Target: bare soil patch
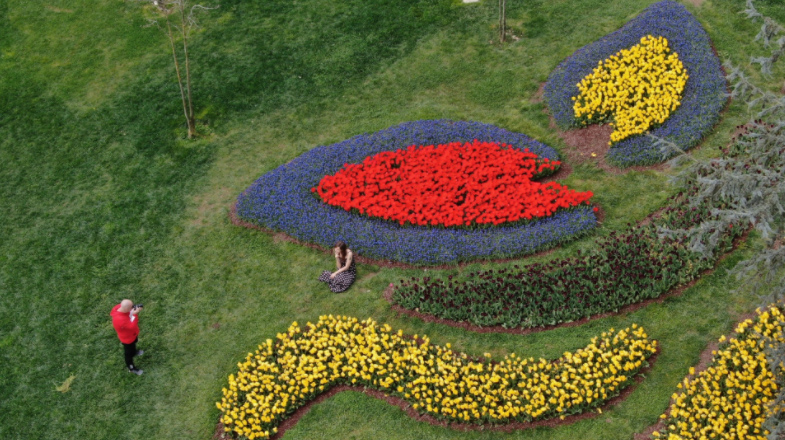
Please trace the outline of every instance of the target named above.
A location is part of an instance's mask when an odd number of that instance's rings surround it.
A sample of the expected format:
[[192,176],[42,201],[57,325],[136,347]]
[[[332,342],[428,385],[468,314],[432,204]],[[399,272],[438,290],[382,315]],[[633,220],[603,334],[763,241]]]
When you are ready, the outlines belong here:
[[273,238],[273,242],[277,244],[279,244],[285,242],[290,242],[293,240],[287,234],[281,233],[274,233],[272,234]]
[[583,128],[577,128],[566,130],[559,129],[552,117],[551,120],[551,128],[555,129],[568,147],[563,153],[572,164],[592,163],[605,172],[616,175],[623,174],[633,171],[643,171],[650,170],[663,171],[669,168],[667,162],[646,166],[634,166],[623,168],[613,165],[606,161],[606,156],[610,147],[608,143],[614,128],[607,124],[593,125]]
[[608,124],[597,124],[582,128],[576,128],[565,130],[559,128],[551,115],[550,120],[550,126],[563,140],[568,148],[563,152],[569,162],[577,164],[586,163],[592,163],[602,170],[610,174],[624,174],[630,171],[638,171],[653,170],[662,171],[669,168],[667,162],[648,166],[634,166],[623,168],[613,165],[606,161],[606,155],[609,149],[610,136],[614,129]]
[[605,155],[609,149],[610,136],[614,129],[608,124],[596,124],[583,128],[579,128],[561,131],[560,135],[568,146],[573,149],[568,150],[568,156],[573,160],[583,162],[594,159],[594,162],[600,163],[599,158]]
[[[546,107],[542,111],[548,115],[550,120],[549,127],[557,133],[563,140],[568,148],[563,152],[569,162],[574,164],[591,163],[606,172],[612,174],[624,174],[630,171],[656,170],[661,171],[669,168],[666,163],[649,166],[635,166],[624,168],[620,168],[607,162],[605,157],[609,149],[610,136],[614,128],[607,124],[597,124],[582,128],[576,128],[565,130],[560,128]],[[531,99],[531,103],[541,103],[544,99],[544,91],[545,83],[542,83]]]

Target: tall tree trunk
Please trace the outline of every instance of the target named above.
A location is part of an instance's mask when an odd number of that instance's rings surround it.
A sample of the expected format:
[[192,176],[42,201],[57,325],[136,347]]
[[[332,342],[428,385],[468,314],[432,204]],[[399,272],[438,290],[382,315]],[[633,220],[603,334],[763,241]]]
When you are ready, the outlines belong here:
[[181,94],[181,98],[184,114],[186,118],[188,126],[188,137],[190,140],[195,132],[195,126],[192,130],[193,122],[190,116],[189,118],[188,106],[186,100],[186,96],[182,80],[179,63],[176,52],[173,33],[172,35],[171,25],[167,15],[167,29],[175,67],[179,86]]
[[499,0],[500,24],[499,23],[500,33],[500,42],[503,43],[505,42],[506,26],[506,0]]

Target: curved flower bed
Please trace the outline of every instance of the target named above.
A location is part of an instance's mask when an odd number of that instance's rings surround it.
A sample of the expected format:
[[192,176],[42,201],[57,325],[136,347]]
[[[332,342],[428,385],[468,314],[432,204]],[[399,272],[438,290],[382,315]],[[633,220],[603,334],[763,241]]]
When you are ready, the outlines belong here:
[[[544,89],[544,96],[555,119],[560,126],[566,128],[576,124],[572,98],[579,95],[578,84],[603,60],[624,49],[630,48],[647,35],[666,38],[672,50],[676,52],[690,76],[685,86],[680,105],[663,124],[648,133],[667,140],[686,150],[695,146],[719,119],[720,113],[727,99],[725,95],[726,83],[719,61],[712,48],[710,39],[701,25],[682,5],[673,1],[665,0],[652,5],[620,29],[578,50],[558,65],[550,75]],[[638,135],[621,140],[608,151],[607,159],[622,167],[658,163],[674,154],[664,155],[654,140],[644,135]]]
[[635,375],[648,365],[647,361],[656,351],[657,342],[649,339],[644,330],[636,325],[620,331],[611,330],[593,339],[585,348],[566,353],[557,361],[523,359],[513,354],[498,362],[474,360],[465,354],[452,351],[449,344],[445,347],[431,344],[426,336],[409,338],[373,321],[331,316],[321,316],[317,323],[300,328],[296,322],[274,341],[268,340],[238,365],[238,375],[230,375],[221,400],[217,404],[225,430],[248,439],[268,438],[277,432],[277,426],[296,409],[338,384],[356,384],[375,389],[410,402],[415,410],[445,421],[476,424],[499,424],[520,421],[526,422],[581,413],[600,406],[632,383]]
[[358,253],[366,257],[422,265],[448,263],[486,258],[500,258],[531,253],[553,246],[594,229],[597,219],[591,206],[583,206],[562,210],[545,219],[524,223],[476,229],[443,228],[419,226],[403,226],[387,220],[367,218],[321,202],[309,191],[326,175],[335,173],[348,163],[361,163],[366,157],[412,145],[435,145],[453,142],[498,142],[522,151],[526,149],[542,158],[556,161],[560,158],[553,149],[522,134],[510,132],[492,125],[473,122],[436,120],[409,122],[370,134],[359,135],[335,144],[318,147],[263,175],[239,196],[236,205],[238,217],[262,227],[284,232],[299,240],[328,247],[338,240],[346,242]]
[[[766,440],[769,433],[762,426],[771,411],[782,411],[784,408],[770,408],[769,404],[778,392],[777,379],[770,369],[764,349],[768,346],[785,343],[783,328],[785,317],[780,308],[772,307],[764,312],[759,311],[755,321],[749,319],[741,323],[736,329],[737,337],[730,339],[723,348],[715,353],[710,367],[694,377],[687,378],[677,386],[681,390],[673,395],[673,401],[667,414],[662,416],[666,428],[653,434],[655,438],[663,437],[672,440],[713,438],[722,439],[753,439]],[[696,374],[691,367],[690,376]],[[719,341],[725,343],[724,335]]]
[[449,144],[410,147],[369,157],[360,164],[347,164],[336,174],[323,177],[318,186],[311,189],[327,204],[372,217],[396,221],[402,226],[408,224],[423,226],[456,226],[495,225],[548,217],[560,209],[586,204],[592,196],[591,192],[577,192],[555,182],[543,184],[531,180],[551,173],[560,166],[560,162],[541,158],[527,150],[522,151],[492,142],[475,141],[471,143],[454,142]]

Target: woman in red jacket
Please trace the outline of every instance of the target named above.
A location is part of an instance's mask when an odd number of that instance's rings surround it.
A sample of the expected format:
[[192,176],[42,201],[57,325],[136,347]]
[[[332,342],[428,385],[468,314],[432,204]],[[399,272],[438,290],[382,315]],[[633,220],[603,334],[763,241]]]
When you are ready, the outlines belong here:
[[130,372],[139,375],[143,375],[143,370],[136,368],[133,362],[134,356],[140,356],[145,352],[136,349],[136,343],[138,340],[139,329],[138,324],[138,313],[142,310],[142,305],[134,305],[130,299],[125,299],[113,308],[110,314],[112,318],[113,326],[124,348],[125,360],[127,366]]

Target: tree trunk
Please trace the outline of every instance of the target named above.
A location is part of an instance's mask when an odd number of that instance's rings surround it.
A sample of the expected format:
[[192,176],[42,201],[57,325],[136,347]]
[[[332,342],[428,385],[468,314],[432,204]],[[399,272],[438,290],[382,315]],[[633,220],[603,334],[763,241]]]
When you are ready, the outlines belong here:
[[188,127],[188,138],[192,139],[195,132],[195,124],[191,115],[189,117],[188,106],[186,100],[186,96],[182,80],[179,63],[176,52],[174,41],[174,37],[172,34],[171,25],[167,17],[167,29],[173,56],[176,73],[181,94],[181,98],[184,114],[186,118]]
[[506,26],[506,0],[499,0],[500,24],[499,23],[500,33],[500,42],[503,43],[505,42]]

